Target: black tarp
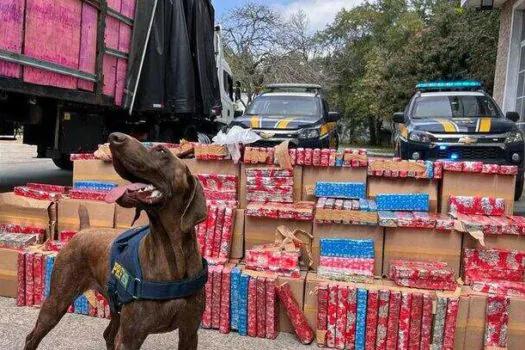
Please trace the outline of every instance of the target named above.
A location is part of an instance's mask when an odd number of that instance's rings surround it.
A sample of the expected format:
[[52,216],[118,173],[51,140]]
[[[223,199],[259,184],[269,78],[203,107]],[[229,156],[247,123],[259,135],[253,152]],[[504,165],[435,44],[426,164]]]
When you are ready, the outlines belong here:
[[[213,106],[220,102],[220,96],[214,50],[214,10],[209,0],[158,0],[148,44],[144,46],[147,36],[155,0],[138,0],[126,86],[125,107],[130,108],[137,79],[139,79],[138,87],[133,107],[133,112],[153,111],[174,114],[187,113],[207,115]],[[141,58],[144,53],[144,61],[139,78]]]

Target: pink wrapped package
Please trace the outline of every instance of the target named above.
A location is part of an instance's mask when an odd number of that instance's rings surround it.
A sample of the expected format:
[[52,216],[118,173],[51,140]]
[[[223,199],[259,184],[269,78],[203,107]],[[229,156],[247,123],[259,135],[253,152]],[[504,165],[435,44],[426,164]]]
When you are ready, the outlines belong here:
[[525,253],[512,250],[492,249],[465,249],[464,254],[464,275],[465,283],[469,285],[472,281],[483,280],[503,280],[521,282],[523,279],[525,269],[524,265]]
[[456,322],[459,309],[459,300],[454,298],[449,298],[447,306],[444,332],[443,347],[444,350],[454,350],[454,340],[456,328]]
[[409,345],[409,350],[420,350],[421,327],[423,302],[423,295],[418,293],[412,294],[412,299],[410,319]]
[[313,149],[309,148],[306,148],[304,154],[304,165],[309,166],[313,165],[312,164],[313,158]]
[[376,335],[378,324],[378,320],[379,292],[376,290],[368,290],[367,309],[366,325],[365,344],[365,350],[375,350],[376,342]]
[[348,304],[347,313],[346,336],[346,343],[349,349],[353,349],[355,344],[356,336],[357,312],[357,289],[352,287],[348,287]]
[[442,179],[443,175],[443,163],[438,161],[439,162],[434,162],[434,178],[437,179]]
[[436,218],[436,230],[443,231],[452,231],[454,228],[454,219],[448,215],[446,214],[437,214],[435,218]]
[[220,312],[219,331],[223,334],[228,334],[230,331],[230,286],[231,268],[226,267],[222,270],[221,277],[221,289]]
[[336,312],[336,322],[335,345],[335,349],[345,349],[346,337],[347,313],[348,308],[349,304],[348,299],[349,291],[347,287],[343,286],[339,286],[338,291],[338,302]]
[[520,229],[519,225],[514,221],[504,216],[500,216],[496,217],[490,217],[491,220],[497,224],[495,226],[499,228],[500,229],[496,232],[501,234],[510,235],[519,235],[521,230]]
[[280,300],[286,310],[288,317],[291,322],[295,332],[298,338],[301,343],[307,345],[311,343],[314,339],[314,333],[305,317],[301,307],[297,303],[292,293],[290,286],[287,283],[277,286],[277,292]]
[[485,174],[499,174],[500,170],[500,166],[496,164],[483,164],[482,170],[481,172]]
[[205,256],[213,257],[215,238],[214,236],[215,232],[217,218],[218,212],[218,206],[209,206],[208,211],[208,217],[206,223],[206,239],[205,252]]
[[[338,296],[338,285],[334,284],[330,284],[328,288],[329,292],[327,310],[327,322],[326,345],[329,348],[335,348],[336,326],[337,318]],[[355,298],[355,292],[354,295]]]
[[210,329],[212,324],[212,305],[213,283],[213,270],[217,267],[209,267],[209,277],[207,282],[205,286],[205,309],[202,318],[202,327],[206,329]]
[[262,338],[266,338],[266,325],[267,321],[266,317],[267,313],[266,306],[266,279],[263,277],[257,277],[256,280],[257,295],[256,299],[257,307],[257,337]]
[[276,298],[276,279],[273,277],[267,277],[266,280],[266,339],[274,339],[278,336],[279,330],[279,311],[278,304]]
[[501,281],[479,280],[473,282],[471,288],[475,291],[483,293],[493,294],[506,296],[513,297],[518,297],[522,298],[525,297],[525,282]]
[[471,196],[449,196],[449,210],[450,214],[455,215],[459,214],[474,215],[502,216],[505,212],[505,200],[502,198],[472,196]]
[[228,258],[230,257],[232,241],[233,231],[234,223],[233,225],[236,210],[230,207],[226,207],[224,215],[224,224],[222,228],[220,244],[219,255],[220,258]]
[[445,161],[447,162],[443,162],[443,169],[444,171],[457,172],[462,172],[463,170],[463,162],[459,162]]
[[[297,150],[295,149],[289,149],[289,153],[291,165],[294,166],[296,165],[297,161]],[[274,149],[272,148],[272,156],[273,158],[273,153]]]
[[249,278],[248,291],[248,309],[247,316],[248,314],[247,327],[247,332],[248,336],[253,337],[257,337],[257,279],[253,277]]
[[33,270],[34,262],[34,253],[25,253],[25,261],[26,271],[25,278],[26,276],[25,284],[26,288],[25,293],[25,306],[33,306],[34,302],[34,268]]
[[217,215],[214,233],[213,234],[213,242],[212,257],[219,257],[219,253],[221,248],[221,242],[223,227],[224,227],[225,213],[226,208],[224,207],[218,207],[217,210]]
[[329,294],[329,288],[327,283],[322,283],[318,286],[317,297],[318,312],[317,317],[317,342],[319,347],[326,347],[327,318],[327,313]]
[[25,285],[26,287],[26,275],[25,260],[26,260],[24,252],[18,252],[17,261],[17,291],[16,306],[26,306],[26,299],[25,294],[26,290]]
[[464,162],[463,163],[463,172],[472,173],[478,173],[482,172],[483,168],[483,162],[473,161],[466,161]]
[[517,166],[513,166],[501,165],[499,174],[502,175],[517,175],[518,171],[518,170]]
[[403,292],[402,295],[400,312],[399,316],[398,335],[397,350],[408,350],[409,343],[410,323],[410,319],[412,298],[412,294],[407,293]]
[[509,317],[508,313],[509,311],[510,299],[507,297],[496,295],[489,295],[487,299],[486,321],[485,324],[486,327],[485,332],[485,340],[484,344],[486,348],[490,347],[501,348],[508,348],[508,327]]
[[509,216],[510,219],[518,226],[518,230],[520,235],[524,235],[525,233],[525,217],[519,216]]
[[322,167],[328,167],[330,162],[330,156],[331,150],[329,149],[323,149],[321,150],[320,165]]
[[433,307],[432,298],[429,294],[424,294],[423,297],[422,320],[421,321],[421,339],[420,343],[421,349],[430,349],[431,343],[432,324],[433,314]]
[[305,165],[305,149],[303,148],[297,148],[296,155],[296,164],[299,165]]
[[56,201],[61,199],[62,195],[61,193],[47,191],[35,189],[23,186],[15,186],[13,192],[14,190],[15,195],[21,196],[25,197],[39,200],[43,200]]
[[389,310],[390,290],[380,290],[378,297],[379,301],[378,308],[378,319],[377,323],[376,344],[376,350],[386,350],[386,346],[388,325]]
[[317,148],[313,150],[312,159],[312,165],[315,166],[320,166],[321,160],[321,150]]
[[386,349],[393,349],[397,347],[398,338],[399,334],[399,319],[401,306],[402,296],[401,292],[392,291],[390,297],[387,334]]
[[212,323],[211,325],[213,329],[220,329],[221,300],[221,285],[222,281],[221,276],[223,268],[222,266],[217,266],[212,272],[212,277],[213,281],[212,288]]
[[35,253],[33,256],[33,267],[34,289],[34,306],[41,306],[42,302],[43,280],[42,281],[43,271],[43,255],[39,253]]

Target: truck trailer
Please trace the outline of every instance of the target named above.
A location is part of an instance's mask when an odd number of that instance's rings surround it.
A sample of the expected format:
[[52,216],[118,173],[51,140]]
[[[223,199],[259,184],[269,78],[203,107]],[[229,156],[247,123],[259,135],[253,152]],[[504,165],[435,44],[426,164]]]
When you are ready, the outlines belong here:
[[38,157],[52,158],[58,167],[70,168],[69,155],[73,153],[92,152],[114,131],[126,132],[144,141],[178,142],[182,138],[192,141],[206,141],[222,126],[233,119],[233,112],[222,109],[221,98],[226,101],[232,96],[225,80],[232,83],[231,72],[223,60],[219,28],[214,24],[214,9],[210,0],[0,0],[0,114],[0,125],[23,125],[23,143],[37,145]]

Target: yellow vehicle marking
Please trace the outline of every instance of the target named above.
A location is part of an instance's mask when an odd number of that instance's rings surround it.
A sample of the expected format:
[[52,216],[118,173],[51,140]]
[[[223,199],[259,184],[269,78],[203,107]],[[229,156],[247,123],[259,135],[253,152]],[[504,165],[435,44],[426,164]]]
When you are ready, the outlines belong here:
[[260,117],[255,116],[251,118],[251,128],[258,128],[260,127],[260,123],[261,119]]
[[446,119],[437,119],[438,122],[443,126],[444,130],[444,132],[449,133],[453,133],[458,131],[458,129],[457,125]]
[[279,121],[275,124],[275,128],[278,129],[283,129],[287,128],[287,127],[291,121],[292,121],[297,118],[295,117],[290,117]]
[[483,132],[490,132],[491,128],[491,118],[481,118],[480,122],[479,123],[479,130],[476,131]]
[[408,130],[406,126],[405,125],[401,125],[400,128],[400,134],[403,138],[408,139]]
[[329,122],[331,123],[327,123],[321,126],[320,131],[320,136],[324,136],[326,134],[330,132],[336,127],[336,123],[334,122]]

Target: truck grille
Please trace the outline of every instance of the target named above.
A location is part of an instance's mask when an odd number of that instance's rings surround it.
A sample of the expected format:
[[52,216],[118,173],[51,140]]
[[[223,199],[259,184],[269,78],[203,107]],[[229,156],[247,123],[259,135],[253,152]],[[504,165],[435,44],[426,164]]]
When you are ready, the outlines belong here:
[[436,149],[436,159],[448,159],[453,153],[458,155],[460,160],[481,160],[485,161],[490,160],[502,160],[505,156],[504,152],[501,148],[497,147],[449,147],[444,150]]

